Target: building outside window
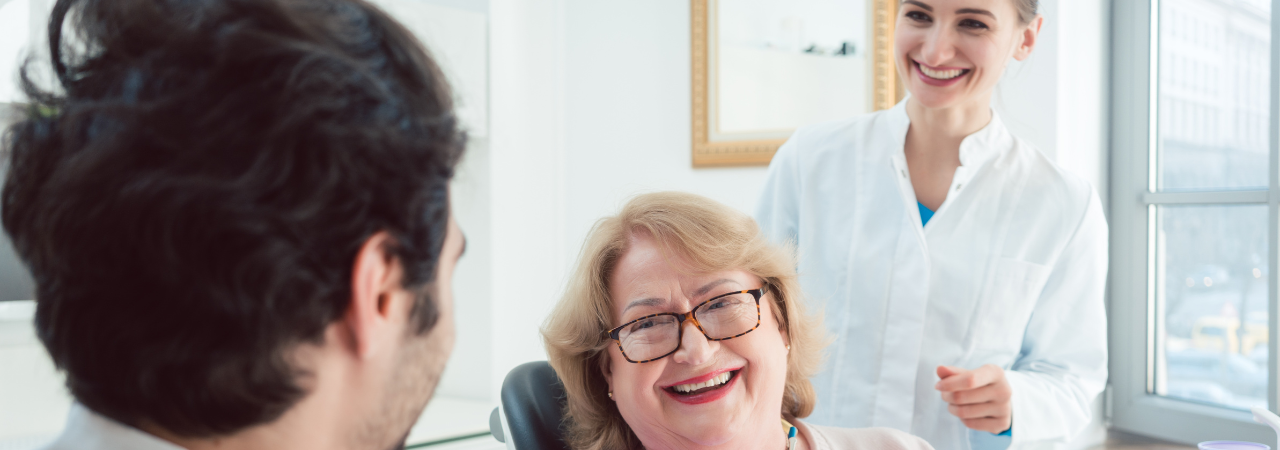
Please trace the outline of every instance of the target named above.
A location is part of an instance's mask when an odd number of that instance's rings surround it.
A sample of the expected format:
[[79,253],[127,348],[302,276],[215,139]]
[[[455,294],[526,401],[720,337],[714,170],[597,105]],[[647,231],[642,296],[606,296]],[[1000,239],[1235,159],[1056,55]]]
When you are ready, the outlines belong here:
[[[1209,205],[1157,207],[1157,304],[1162,306],[1164,335],[1157,339],[1164,352],[1157,359],[1154,389],[1158,395],[1242,408],[1267,407],[1268,326],[1267,237],[1267,205]],[[1158,97],[1159,106],[1156,184],[1159,191],[1190,192],[1201,190],[1266,190],[1269,184],[1268,118],[1270,5],[1258,0],[1215,1],[1195,0],[1165,0],[1160,2]]]

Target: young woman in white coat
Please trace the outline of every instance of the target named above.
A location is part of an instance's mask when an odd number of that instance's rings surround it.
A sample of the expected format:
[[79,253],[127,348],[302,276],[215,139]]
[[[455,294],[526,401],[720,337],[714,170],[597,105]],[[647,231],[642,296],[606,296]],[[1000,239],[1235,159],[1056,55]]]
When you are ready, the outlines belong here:
[[[1031,145],[1011,135],[990,107],[993,90],[1009,62],[1030,56],[1043,22],[1034,0],[902,0],[895,31],[896,67],[910,95],[893,109],[800,129],[778,152],[770,166],[756,218],[771,240],[793,242],[798,250],[800,279],[808,297],[825,310],[826,321],[836,340],[814,384],[819,399],[812,422],[843,427],[891,427],[923,437],[939,450],[979,448],[1055,448],[1078,434],[1091,419],[1091,404],[1104,388],[1107,372],[1104,289],[1107,267],[1107,228],[1097,195],[1086,181],[1065,171]],[[1063,148],[1063,152],[1095,150]]]

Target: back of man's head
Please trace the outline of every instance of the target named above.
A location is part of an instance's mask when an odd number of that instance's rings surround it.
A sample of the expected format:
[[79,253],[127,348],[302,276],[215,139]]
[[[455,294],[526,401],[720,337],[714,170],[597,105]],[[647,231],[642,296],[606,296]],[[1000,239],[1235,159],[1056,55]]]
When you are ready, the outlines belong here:
[[[423,292],[434,278],[449,219],[448,185],[465,140],[457,129],[448,88],[438,68],[408,32],[382,12],[358,0],[58,0],[50,30],[75,30],[64,37],[50,36],[62,92],[45,92],[28,82],[23,87],[32,101],[26,118],[9,131],[4,142],[9,166],[2,199],[3,225],[37,283],[37,332],[77,400],[91,409],[125,424],[156,426],[181,436],[219,436],[276,420],[308,393],[298,379],[307,373],[290,358],[291,347],[323,341],[325,328],[342,317],[351,302],[353,260],[369,238],[382,231],[390,236],[386,250],[403,268],[403,286]],[[415,331],[425,333],[436,324],[440,310],[430,295],[422,295],[412,307]]]

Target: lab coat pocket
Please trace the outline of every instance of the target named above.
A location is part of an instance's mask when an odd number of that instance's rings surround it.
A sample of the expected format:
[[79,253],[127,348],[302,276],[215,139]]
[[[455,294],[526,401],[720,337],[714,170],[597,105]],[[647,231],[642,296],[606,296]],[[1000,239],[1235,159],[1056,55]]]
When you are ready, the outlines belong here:
[[994,273],[988,279],[988,283],[979,300],[980,306],[972,324],[968,346],[980,355],[1002,354],[1008,356],[1016,356],[1020,350],[1022,340],[1031,316],[1050,273],[1050,267],[1011,258],[1001,257],[993,267]]

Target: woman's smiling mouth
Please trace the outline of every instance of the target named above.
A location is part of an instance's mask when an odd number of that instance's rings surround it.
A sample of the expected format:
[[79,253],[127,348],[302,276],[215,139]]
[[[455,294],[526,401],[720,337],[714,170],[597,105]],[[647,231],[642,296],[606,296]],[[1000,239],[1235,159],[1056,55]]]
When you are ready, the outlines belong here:
[[935,86],[946,86],[954,83],[972,71],[970,69],[954,68],[932,68],[912,59],[912,65],[916,67],[917,71],[920,75],[920,79],[927,84]]
[[738,379],[742,368],[734,370],[722,372],[700,382],[679,384],[666,387],[662,389],[668,396],[679,402],[692,405],[705,403],[717,400],[727,395]]

